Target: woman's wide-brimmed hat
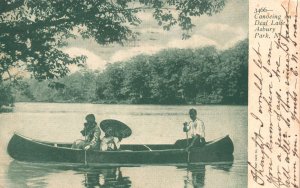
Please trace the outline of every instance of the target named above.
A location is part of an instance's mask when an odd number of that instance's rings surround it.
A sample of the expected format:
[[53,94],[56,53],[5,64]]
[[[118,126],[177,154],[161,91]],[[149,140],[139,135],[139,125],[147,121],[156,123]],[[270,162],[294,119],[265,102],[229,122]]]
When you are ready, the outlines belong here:
[[107,119],[100,122],[100,126],[103,131],[110,136],[121,138],[125,138],[130,136],[132,133],[131,129],[125,124],[122,122],[117,120],[111,119]]

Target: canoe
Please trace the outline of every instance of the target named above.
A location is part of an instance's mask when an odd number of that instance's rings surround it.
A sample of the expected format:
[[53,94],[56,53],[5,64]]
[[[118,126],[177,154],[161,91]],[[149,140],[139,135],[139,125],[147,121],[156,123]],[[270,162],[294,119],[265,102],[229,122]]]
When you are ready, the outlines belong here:
[[19,161],[29,162],[52,163],[80,163],[84,165],[85,161],[90,165],[117,164],[123,165],[146,164],[171,164],[188,163],[214,162],[233,161],[233,153],[234,149],[232,141],[228,135],[224,137],[208,142],[203,146],[199,147],[194,147],[188,152],[183,149],[186,145],[186,140],[179,140],[174,144],[161,144],[157,145],[153,144],[149,144],[145,145],[141,144],[125,144],[120,146],[120,150],[116,151],[99,151],[89,150],[85,153],[83,150],[71,148],[72,143],[58,143],[35,140],[24,136],[15,132],[8,144],[7,151],[12,158]]

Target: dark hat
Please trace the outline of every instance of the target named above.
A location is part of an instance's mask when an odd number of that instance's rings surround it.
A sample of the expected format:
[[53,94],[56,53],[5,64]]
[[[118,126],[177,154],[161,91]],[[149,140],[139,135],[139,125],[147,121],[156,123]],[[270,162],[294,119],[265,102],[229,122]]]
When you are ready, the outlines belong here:
[[89,114],[85,117],[86,121],[91,122],[95,122],[95,118],[94,114]]

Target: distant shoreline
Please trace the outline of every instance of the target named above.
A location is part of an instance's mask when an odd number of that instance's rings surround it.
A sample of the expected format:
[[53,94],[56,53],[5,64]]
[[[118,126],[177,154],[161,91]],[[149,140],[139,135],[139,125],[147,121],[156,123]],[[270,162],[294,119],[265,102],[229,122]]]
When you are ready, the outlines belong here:
[[4,106],[0,107],[0,113],[8,113],[13,111],[14,107],[13,107]]
[[153,105],[162,106],[202,106],[200,105],[205,106],[248,106],[248,104],[187,104],[189,103],[183,104],[159,104],[155,103],[149,104],[151,103],[146,104],[138,103],[121,103],[123,102],[117,103],[109,103],[91,102],[58,102],[40,101],[16,101],[15,104],[20,103],[41,103],[66,104],[96,104],[113,105],[150,105],[155,106]]

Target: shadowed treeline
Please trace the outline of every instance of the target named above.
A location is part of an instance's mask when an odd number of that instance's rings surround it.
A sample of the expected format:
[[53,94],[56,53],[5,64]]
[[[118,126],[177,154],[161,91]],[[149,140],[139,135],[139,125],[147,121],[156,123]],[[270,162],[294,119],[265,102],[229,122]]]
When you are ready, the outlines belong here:
[[139,55],[127,61],[109,64],[103,72],[98,71],[84,70],[77,72],[58,80],[41,82],[31,79],[24,80],[19,82],[17,89],[14,90],[16,101],[71,102],[87,102],[110,103],[151,104],[247,104],[248,72],[248,39],[238,43],[233,47],[224,51],[220,51],[211,46],[195,49],[170,49],[164,50],[154,55]]

